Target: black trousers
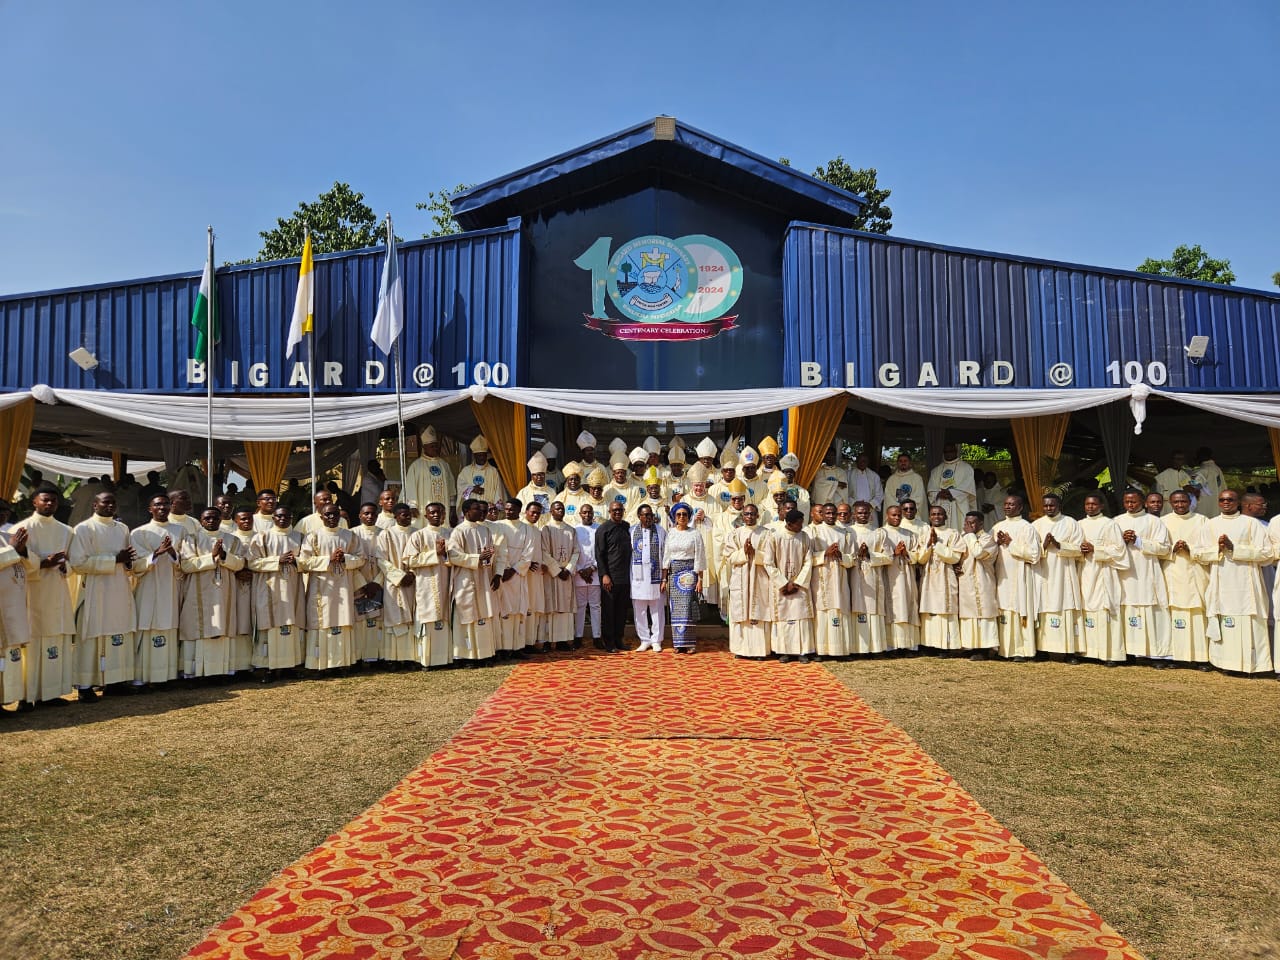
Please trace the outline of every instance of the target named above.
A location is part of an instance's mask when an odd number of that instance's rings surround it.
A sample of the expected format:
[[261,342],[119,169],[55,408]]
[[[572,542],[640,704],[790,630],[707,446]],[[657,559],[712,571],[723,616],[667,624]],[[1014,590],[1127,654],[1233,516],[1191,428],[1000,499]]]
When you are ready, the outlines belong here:
[[614,578],[611,590],[601,589],[601,618],[602,622],[601,637],[607,649],[621,646],[628,616],[631,610],[630,586],[628,581]]

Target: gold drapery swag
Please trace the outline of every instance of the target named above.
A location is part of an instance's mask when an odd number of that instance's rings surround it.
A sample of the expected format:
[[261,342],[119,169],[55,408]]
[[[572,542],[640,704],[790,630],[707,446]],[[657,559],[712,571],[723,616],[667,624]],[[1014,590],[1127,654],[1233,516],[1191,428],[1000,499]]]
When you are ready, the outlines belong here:
[[489,446],[491,454],[510,496],[527,484],[527,421],[525,405],[509,401],[490,394],[481,402],[469,401],[473,415]]
[[1036,417],[1010,419],[1022,477],[1027,495],[1027,505],[1032,519],[1043,515],[1042,500],[1048,478],[1045,474],[1059,458],[1070,420],[1070,412]]
[[794,453],[801,461],[795,477],[797,485],[807,489],[812,483],[821,464],[824,454],[831,446],[848,404],[848,395],[839,394],[815,402],[787,409],[787,435],[789,452]]
[[26,459],[34,417],[35,399],[30,398],[0,411],[0,496],[7,500],[16,493]]
[[268,489],[279,493],[292,447],[292,441],[245,441],[244,446],[254,488],[255,498],[259,491]]

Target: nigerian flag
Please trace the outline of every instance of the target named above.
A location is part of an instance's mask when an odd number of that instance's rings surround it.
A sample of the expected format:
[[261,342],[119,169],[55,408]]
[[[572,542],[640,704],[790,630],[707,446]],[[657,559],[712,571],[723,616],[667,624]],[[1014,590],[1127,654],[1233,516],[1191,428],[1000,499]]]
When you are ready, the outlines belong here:
[[193,309],[191,324],[196,330],[194,351],[192,355],[194,359],[208,363],[210,344],[219,342],[219,332],[214,315],[213,294],[213,256],[211,247]]

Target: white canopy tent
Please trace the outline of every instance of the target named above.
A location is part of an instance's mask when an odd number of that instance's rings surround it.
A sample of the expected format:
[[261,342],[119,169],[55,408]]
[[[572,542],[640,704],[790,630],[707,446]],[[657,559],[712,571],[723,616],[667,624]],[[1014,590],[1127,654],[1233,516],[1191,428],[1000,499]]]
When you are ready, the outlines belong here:
[[[1142,384],[1112,389],[992,389],[804,388],[716,391],[609,391],[483,387],[404,395],[403,410],[406,421],[419,419],[441,409],[466,400],[481,402],[489,395],[542,410],[630,421],[681,421],[718,420],[774,412],[847,393],[871,412],[960,420],[1032,417],[1080,410],[1129,399],[1139,433],[1148,396],[1155,395],[1264,426],[1280,427],[1280,397],[1272,395],[1191,394],[1154,390]],[[49,388],[38,384],[30,393],[0,394],[0,410],[33,395],[42,404],[66,404],[146,429],[199,438],[208,437],[206,397],[191,395],[160,395]],[[294,440],[309,434],[307,397],[222,396],[214,398],[213,439],[244,442]],[[389,426],[397,421],[394,395],[316,396],[316,438],[344,436]]]

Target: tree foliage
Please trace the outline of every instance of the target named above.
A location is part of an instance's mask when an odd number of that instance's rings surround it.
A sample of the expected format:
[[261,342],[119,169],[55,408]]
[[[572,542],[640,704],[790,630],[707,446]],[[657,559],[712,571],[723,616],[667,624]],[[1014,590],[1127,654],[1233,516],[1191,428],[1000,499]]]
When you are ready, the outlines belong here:
[[453,235],[462,231],[454,216],[449,198],[469,189],[470,184],[459,184],[450,190],[429,191],[427,201],[416,203],[416,209],[429,211],[434,225],[431,231],[422,235],[426,238]]
[[1272,281],[1275,286],[1280,287],[1280,271],[1278,271],[1272,275]]
[[812,173],[816,178],[850,192],[863,196],[867,204],[858,216],[855,228],[874,233],[889,233],[892,227],[892,211],[886,202],[892,191],[878,187],[876,168],[852,168],[842,156],[838,156],[825,165],[821,165]]
[[1168,259],[1146,259],[1136,268],[1138,272],[1197,280],[1226,285],[1233,283],[1236,279],[1228,260],[1211,258],[1198,244],[1193,246],[1179,245]]
[[[814,172],[813,177],[850,192],[862,195],[867,203],[855,221],[854,228],[875,233],[889,233],[892,227],[892,209],[885,203],[892,190],[878,188],[877,170],[873,168],[852,168],[841,155],[824,165],[820,165]],[[783,156],[779,162],[785,166],[792,166],[791,161]]]
[[373,210],[364,201],[364,194],[353,190],[348,183],[335,182],[331,189],[319,195],[316,201],[299,203],[297,210],[287,218],[277,218],[277,227],[260,233],[264,244],[257,257],[258,261],[278,260],[300,256],[303,249],[305,229],[310,228],[314,254],[327,253],[377,246],[385,241],[385,232]]

